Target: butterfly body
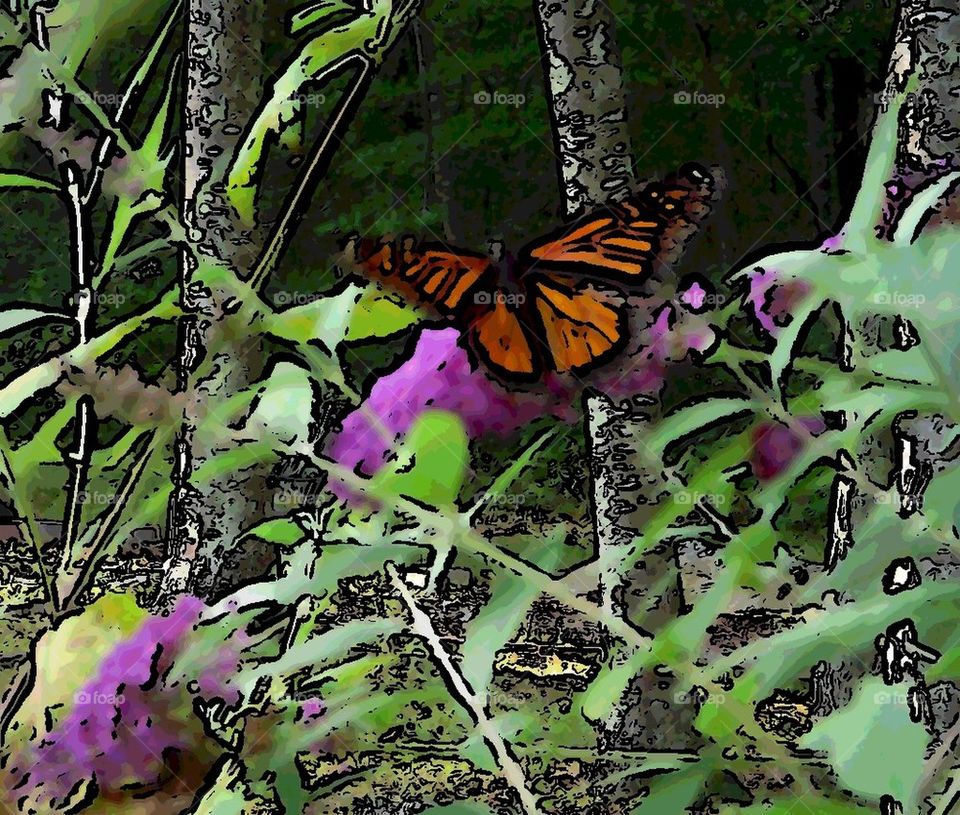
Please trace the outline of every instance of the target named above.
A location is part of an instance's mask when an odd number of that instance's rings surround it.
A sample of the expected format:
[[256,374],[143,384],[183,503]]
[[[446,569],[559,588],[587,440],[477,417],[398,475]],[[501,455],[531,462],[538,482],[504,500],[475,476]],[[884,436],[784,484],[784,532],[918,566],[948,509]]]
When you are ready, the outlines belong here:
[[703,168],[692,164],[667,181],[650,183],[631,199],[604,208],[525,246],[516,256],[494,242],[489,253],[452,250],[439,243],[419,242],[411,238],[354,241],[347,251],[350,265],[368,277],[385,281],[413,301],[425,305],[462,328],[475,355],[501,380],[538,380],[546,370],[579,375],[603,364],[625,347],[628,337],[625,291],[649,279],[670,248],[704,215],[713,187],[713,177]]

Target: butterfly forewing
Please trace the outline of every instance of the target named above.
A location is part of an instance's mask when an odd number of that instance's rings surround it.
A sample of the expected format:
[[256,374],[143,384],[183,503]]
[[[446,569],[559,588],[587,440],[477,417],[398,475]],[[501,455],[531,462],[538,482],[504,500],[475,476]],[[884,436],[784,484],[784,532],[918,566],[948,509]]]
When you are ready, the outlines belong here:
[[385,281],[413,301],[433,308],[443,316],[453,316],[461,313],[473,303],[477,293],[493,285],[496,271],[488,257],[464,251],[453,251],[429,245],[416,246],[408,240],[377,243],[363,242],[354,252],[353,263],[366,277]]
[[653,273],[655,264],[664,258],[664,239],[689,227],[701,215],[702,203],[712,191],[712,177],[702,168],[692,165],[664,183],[652,182],[634,196],[620,203],[610,205],[526,247],[522,253],[522,260],[530,270],[540,267],[604,278],[635,284],[642,282]]

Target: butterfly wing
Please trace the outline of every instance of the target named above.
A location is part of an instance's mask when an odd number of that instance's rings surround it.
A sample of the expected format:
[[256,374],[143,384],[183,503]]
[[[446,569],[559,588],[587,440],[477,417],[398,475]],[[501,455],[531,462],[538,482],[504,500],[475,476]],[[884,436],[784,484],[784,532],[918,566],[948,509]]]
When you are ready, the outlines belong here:
[[481,361],[499,377],[506,380],[529,381],[538,378],[542,370],[524,309],[511,306],[507,296],[499,291],[489,305],[476,310],[470,324],[469,335],[470,345]]
[[542,328],[541,334],[554,369],[562,373],[582,373],[602,365],[622,349],[628,338],[626,311],[622,301],[584,281],[550,273],[533,275],[527,282],[533,309]]
[[453,316],[463,313],[483,293],[492,298],[495,270],[490,259],[485,256],[434,245],[416,245],[409,239],[399,241],[373,242],[361,242],[353,251],[352,265],[367,277],[384,281],[412,301],[432,308],[442,316]]
[[497,270],[489,257],[433,245],[417,245],[411,240],[381,242],[361,242],[347,255],[352,255],[351,266],[368,278],[383,280],[413,302],[430,307],[442,316],[449,317],[464,330],[473,353],[496,375],[505,380],[528,381],[536,379],[542,370],[523,305],[514,295],[509,295],[499,287]]
[[642,282],[653,273],[655,263],[677,244],[680,235],[702,217],[713,190],[713,178],[705,169],[696,165],[689,165],[663,183],[653,181],[631,198],[584,217],[525,248],[520,259],[529,268],[540,266],[554,270],[608,278],[632,284]]

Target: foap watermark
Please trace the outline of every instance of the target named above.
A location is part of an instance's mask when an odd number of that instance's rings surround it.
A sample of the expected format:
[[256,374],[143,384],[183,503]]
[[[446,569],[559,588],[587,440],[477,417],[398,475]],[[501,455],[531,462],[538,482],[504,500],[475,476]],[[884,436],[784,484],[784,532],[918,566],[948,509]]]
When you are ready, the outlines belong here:
[[92,292],[88,290],[70,295],[67,299],[69,306],[76,309],[80,303],[87,307],[93,305],[103,307],[121,306],[125,304],[128,299],[126,295],[119,293]]
[[526,302],[526,295],[522,293],[514,293],[499,291],[494,292],[479,292],[474,295],[474,303],[477,305],[503,305],[510,306],[521,305]]
[[318,497],[316,491],[311,491],[287,488],[283,488],[274,495],[274,504],[278,507],[315,507],[318,503]]
[[[881,106],[886,107],[895,102],[900,94],[892,90],[884,90],[874,94],[874,103]],[[919,96],[912,91],[904,95],[905,100],[909,105],[919,100]]]
[[725,306],[728,301],[727,297],[721,294],[715,293],[711,293],[699,287],[695,287],[682,292],[679,296],[678,299],[681,304],[695,311],[699,311],[706,308],[716,308]]
[[484,496],[478,505],[487,508],[517,508],[526,506],[535,503],[535,497],[529,493],[509,494],[493,494]]
[[705,93],[701,91],[682,90],[675,93],[673,97],[673,101],[675,105],[684,105],[707,106],[717,108],[725,104],[726,98],[724,94]]
[[526,98],[525,94],[513,93],[506,93],[496,90],[492,92],[484,90],[475,93],[473,97],[474,104],[483,106],[498,105],[510,106],[516,108],[525,104]]
[[922,306],[926,301],[925,295],[921,294],[893,291],[891,292],[882,292],[878,293],[873,296],[873,302],[878,305],[894,306],[904,308],[917,308]]
[[124,94],[110,93],[102,93],[95,91],[84,91],[74,95],[74,99],[80,106],[85,107],[97,106],[102,107],[116,107],[123,103],[125,99]]
[[874,694],[874,704],[881,706],[890,705],[906,707],[909,701],[907,694],[902,692],[890,692],[882,691]]
[[[904,501],[904,497],[898,492],[894,490],[881,490],[873,496],[873,502],[878,505],[885,505],[896,506],[901,505]],[[924,496],[920,495],[912,495],[907,498],[918,511],[922,510],[924,502]]]
[[75,694],[74,701],[76,705],[101,705],[116,706],[123,705],[125,701],[125,697],[121,694],[110,694],[99,692],[95,692],[91,693],[83,691]]
[[719,494],[703,493],[695,491],[689,491],[681,490],[674,494],[673,499],[676,504],[685,505],[694,505],[702,503],[707,503],[713,506],[720,506],[726,503],[727,499],[725,495]]
[[119,293],[98,293],[93,294],[92,301],[101,306],[121,306],[125,304],[128,298],[124,295]]
[[84,490],[77,493],[77,502],[82,505],[105,506],[114,504],[117,500],[116,495],[92,490]]
[[318,107],[323,106],[326,102],[326,96],[321,93],[293,93],[288,97],[288,101],[305,107]]
[[306,305],[322,299],[322,295],[314,293],[297,292],[289,291],[279,291],[274,296],[274,304],[278,306],[293,306]]
[[726,696],[721,693],[716,694],[703,691],[698,692],[697,690],[689,692],[676,692],[674,695],[674,704],[679,705],[691,705],[696,704],[700,706],[719,706],[725,704]]

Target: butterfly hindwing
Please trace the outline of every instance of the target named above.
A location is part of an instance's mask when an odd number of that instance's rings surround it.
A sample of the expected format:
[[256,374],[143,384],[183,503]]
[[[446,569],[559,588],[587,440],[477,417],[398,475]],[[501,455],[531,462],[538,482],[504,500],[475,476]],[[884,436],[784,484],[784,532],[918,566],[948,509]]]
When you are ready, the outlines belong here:
[[623,302],[587,282],[549,273],[535,275],[527,281],[533,310],[542,328],[543,354],[549,358],[552,368],[560,373],[581,373],[601,365],[621,350],[627,339],[627,320]]
[[537,378],[541,371],[538,353],[531,338],[524,310],[512,308],[503,294],[499,292],[489,307],[477,311],[471,323],[469,331],[470,344],[474,351],[493,372],[502,378],[510,380],[532,380]]

